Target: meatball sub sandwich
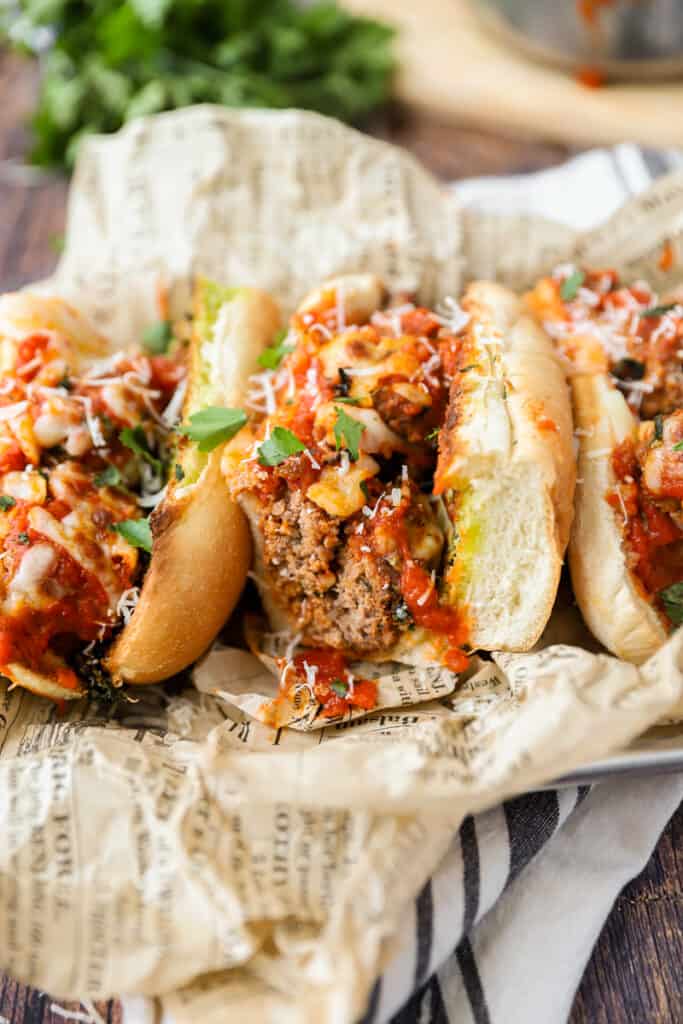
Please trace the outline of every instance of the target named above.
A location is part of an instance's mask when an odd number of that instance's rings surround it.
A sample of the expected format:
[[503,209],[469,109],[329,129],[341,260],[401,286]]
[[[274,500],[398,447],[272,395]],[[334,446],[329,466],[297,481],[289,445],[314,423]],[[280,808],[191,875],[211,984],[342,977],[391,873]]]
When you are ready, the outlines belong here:
[[[339,679],[344,658],[438,662],[460,671],[471,648],[526,650],[538,639],[552,608],[569,531],[575,474],[569,392],[552,344],[511,292],[495,284],[473,283],[460,306],[452,301],[433,312],[406,300],[387,305],[384,285],[371,274],[334,278],[303,301],[284,336],[261,356],[263,371],[254,377],[248,401],[249,420],[224,450],[223,467],[231,494],[248,516],[255,549],[254,577],[272,626],[308,649],[304,661],[295,661],[290,681],[296,686],[298,672],[325,671]],[[344,697],[353,704],[353,692],[344,684]]]
[[570,369],[579,448],[576,518],[568,555],[576,599],[592,632],[614,654],[640,664],[660,647],[672,628],[683,621],[683,304],[662,301],[644,281],[626,287],[614,271],[587,271],[567,265],[537,284],[526,300],[542,325],[554,338]]
[[[80,698],[90,683],[110,682],[106,664],[115,678],[143,682],[166,678],[189,664],[209,645],[240,594],[250,562],[249,537],[241,512],[226,498],[219,452],[207,456],[172,431],[184,405],[187,416],[202,405],[239,401],[260,350],[276,328],[278,312],[269,296],[250,290],[230,291],[198,284],[194,335],[191,343],[189,377],[183,344],[171,342],[168,352],[136,350],[111,354],[111,346],[73,309],[60,299],[25,293],[0,298],[0,674],[14,683],[56,700]],[[229,539],[215,544],[216,533]]]

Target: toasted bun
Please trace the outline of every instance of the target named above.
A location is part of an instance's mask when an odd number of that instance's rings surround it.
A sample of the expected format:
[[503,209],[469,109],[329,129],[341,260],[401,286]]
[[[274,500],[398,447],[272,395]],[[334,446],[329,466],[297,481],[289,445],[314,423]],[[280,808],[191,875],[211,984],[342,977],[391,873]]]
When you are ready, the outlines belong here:
[[[153,683],[183,670],[206,650],[234,608],[245,583],[251,557],[249,530],[242,511],[229,497],[220,469],[222,446],[204,456],[189,442],[180,443],[177,459],[184,471],[183,481],[170,480],[167,495],[152,516],[153,547],[151,560],[137,607],[106,660],[114,678],[135,683]],[[184,411],[184,418],[209,405],[232,407],[243,404],[248,377],[257,369],[257,356],[272,339],[280,321],[278,307],[267,294],[255,289],[226,290],[201,280],[196,289],[195,329],[191,355],[191,376]]]
[[523,310],[521,302],[511,291],[495,283],[479,282],[468,287],[462,306],[470,316],[465,339],[470,370],[456,378],[441,435],[437,484],[440,491],[452,491],[453,531],[444,583],[445,598],[469,617],[471,647],[483,649],[527,650],[537,641],[549,617],[556,595],[564,553],[568,541],[576,473],[572,445],[572,421],[568,387],[550,339]]
[[611,463],[612,449],[628,437],[637,438],[637,423],[623,396],[604,375],[574,377],[572,385],[577,426],[588,433],[580,437],[579,476],[575,506],[575,520],[569,550],[569,562],[574,592],[585,621],[598,640],[615,655],[638,664],[642,663],[660,647],[669,634],[656,609],[642,596],[637,583],[627,567],[618,515],[605,499],[608,492],[616,483]]

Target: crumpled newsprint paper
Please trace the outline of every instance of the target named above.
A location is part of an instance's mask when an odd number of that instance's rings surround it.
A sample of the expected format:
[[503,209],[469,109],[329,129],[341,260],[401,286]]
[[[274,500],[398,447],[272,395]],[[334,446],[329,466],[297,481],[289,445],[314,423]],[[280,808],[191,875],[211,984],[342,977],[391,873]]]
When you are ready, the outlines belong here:
[[[0,943],[4,967],[20,979],[60,997],[99,999],[122,993],[157,995],[176,1023],[233,1020],[286,1024],[350,1023],[362,1013],[372,982],[390,957],[402,911],[434,869],[463,817],[623,747],[652,724],[683,709],[683,632],[639,669],[597,651],[565,600],[535,652],[477,660],[461,681],[406,668],[381,710],[314,729],[271,729],[254,717],[250,696],[268,696],[268,674],[254,656],[218,645],[195,671],[196,689],[169,695],[161,687],[140,688],[115,712],[86,702],[63,713],[23,691],[1,693],[0,722]],[[663,293],[683,280],[683,262],[665,274],[657,263],[665,240],[683,247],[683,175],[664,178],[600,229],[581,236],[542,219],[466,212],[407,154],[313,114],[199,108],[136,122],[117,135],[85,144],[72,187],[65,253],[52,287],[79,303],[119,347],[130,343],[156,314],[155,295],[161,277],[179,309],[186,302],[191,275],[200,270],[232,284],[256,284],[273,290],[288,312],[307,289],[334,272],[376,270],[396,289],[415,290],[426,303],[460,292],[467,278],[492,275],[521,288],[561,260],[617,265],[631,278],[646,274]]]

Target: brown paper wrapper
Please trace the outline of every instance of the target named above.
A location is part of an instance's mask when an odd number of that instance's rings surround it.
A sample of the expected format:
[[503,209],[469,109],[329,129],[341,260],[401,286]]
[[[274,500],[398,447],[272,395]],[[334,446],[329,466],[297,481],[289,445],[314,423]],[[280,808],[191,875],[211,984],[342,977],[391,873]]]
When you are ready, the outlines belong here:
[[[238,697],[264,694],[264,667],[249,654],[217,648],[196,672],[200,689],[169,698],[159,688],[144,688],[114,716],[91,704],[74,707],[60,720],[53,706],[17,690],[3,694],[0,721],[0,935],[5,967],[20,979],[62,997],[99,999],[128,992],[159,996],[176,1023],[223,1021],[226,1007],[239,1022],[351,1022],[361,1014],[374,979],[387,961],[401,914],[435,868],[463,817],[618,750],[683,703],[683,635],[677,634],[641,669],[596,652],[570,607],[555,616],[538,651],[475,664],[472,674],[454,688],[431,674],[426,684],[413,669],[380,711],[313,730],[268,729]],[[136,122],[114,137],[92,139],[84,148],[72,187],[65,254],[51,287],[79,302],[118,347],[132,342],[155,314],[155,292],[161,275],[177,308],[184,306],[192,273],[202,271],[232,284],[268,287],[289,310],[305,291],[331,273],[374,270],[396,289],[415,290],[427,304],[459,292],[470,277],[492,276],[520,288],[559,261],[579,259],[648,277],[663,291],[682,282],[678,266],[666,276],[656,266],[663,241],[683,236],[683,176],[665,178],[603,227],[582,237],[546,221],[468,213],[406,154],[316,115],[199,108]]]

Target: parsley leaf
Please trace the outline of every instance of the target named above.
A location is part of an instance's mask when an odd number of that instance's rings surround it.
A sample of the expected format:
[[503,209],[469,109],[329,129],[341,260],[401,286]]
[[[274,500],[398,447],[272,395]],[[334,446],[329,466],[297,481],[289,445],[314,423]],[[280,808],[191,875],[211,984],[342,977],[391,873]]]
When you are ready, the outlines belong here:
[[30,538],[28,533],[22,531],[18,535],[18,540],[21,544],[26,545],[30,545]]
[[121,482],[121,475],[117,467],[111,464],[109,464],[104,470],[95,476],[94,482],[97,487],[114,486],[118,486]]
[[337,402],[343,403],[348,405],[359,406],[362,404],[362,399],[345,396],[335,397],[334,401]]
[[344,443],[352,460],[355,461],[359,458],[359,446],[361,435],[365,429],[365,425],[347,414],[344,409],[335,406],[337,417],[333,429],[337,451]]
[[330,688],[340,697],[346,697],[348,692],[348,684],[345,682],[337,678],[330,684]]
[[168,321],[159,321],[148,326],[144,332],[142,340],[144,347],[153,354],[162,354],[166,352],[173,337],[171,325]]
[[683,582],[678,582],[660,591],[658,595],[662,602],[666,614],[670,620],[675,625],[679,625],[683,624]]
[[139,425],[134,428],[127,427],[120,431],[119,438],[122,444],[130,449],[141,458],[148,462],[157,472],[161,472],[163,463],[150,452],[146,436],[142,427]]
[[0,495],[0,509],[3,511],[7,511],[15,506],[16,502],[14,498],[8,495]]
[[683,440],[680,441],[673,445],[673,450],[676,451],[682,451],[683,449]]
[[190,416],[189,424],[180,428],[180,432],[196,442],[200,452],[207,453],[211,451],[221,444],[231,439],[247,422],[247,417],[244,411],[240,409],[210,406]]
[[662,414],[656,414],[654,418],[654,434],[655,440],[661,441],[663,438],[663,428],[664,418]]
[[278,369],[285,356],[294,349],[294,345],[284,342],[288,332],[284,329],[276,336],[274,344],[262,351],[258,358],[259,365],[267,369],[274,370]]
[[118,533],[133,546],[150,553],[152,549],[152,535],[148,519],[131,520],[124,520],[113,525],[114,531]]
[[435,428],[425,436],[425,440],[428,441],[437,440],[440,432],[440,428]]
[[291,455],[296,454],[305,450],[305,446],[294,433],[287,429],[277,426],[273,430],[271,436],[258,447],[259,463],[265,466],[273,466],[281,464]]
[[640,314],[641,317],[653,318],[661,316],[676,308],[677,303],[671,303],[669,304],[655,306],[647,309]]
[[571,301],[576,298],[578,292],[585,280],[585,273],[579,269],[575,269],[563,282],[560,288],[560,295],[563,301]]
[[182,481],[185,476],[185,472],[180,464],[176,463],[174,467],[174,473],[176,481]]

